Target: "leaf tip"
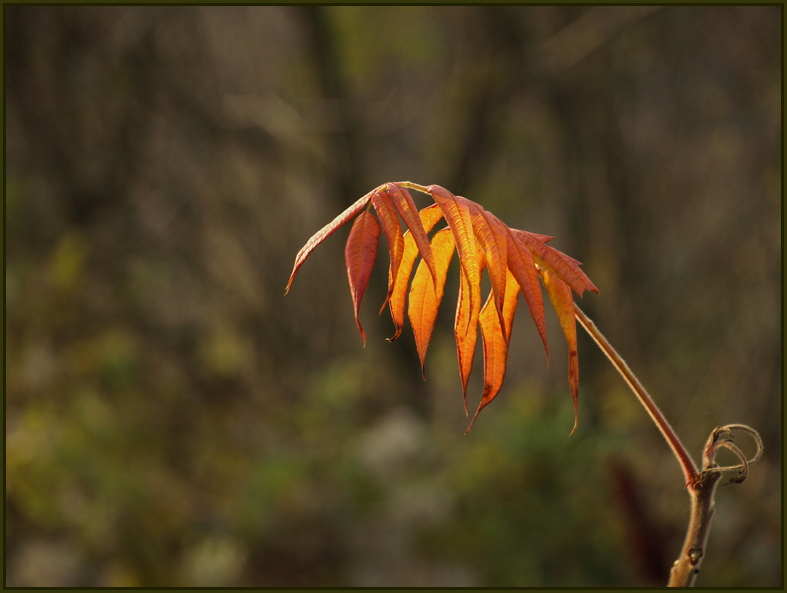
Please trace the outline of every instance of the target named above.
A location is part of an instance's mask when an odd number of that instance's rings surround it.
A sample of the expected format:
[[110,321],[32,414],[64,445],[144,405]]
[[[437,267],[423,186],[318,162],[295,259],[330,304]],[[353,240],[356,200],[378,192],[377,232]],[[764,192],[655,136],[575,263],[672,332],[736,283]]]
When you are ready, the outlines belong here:
[[465,433],[466,435],[471,430],[480,412],[485,406],[486,405],[482,397],[482,400],[479,405],[479,406],[471,420],[470,424],[466,430]]
[[466,430],[464,434],[468,434],[472,428],[476,419],[478,415],[478,411],[477,411],[471,420],[470,424]]
[[357,326],[362,338],[363,342],[363,346],[365,349],[366,345],[366,337],[365,332],[362,327],[360,322],[356,316],[356,322]]
[[400,337],[402,332],[402,328],[401,327],[397,327],[393,336],[389,338],[386,338],[386,342],[387,341],[391,343],[395,341]]

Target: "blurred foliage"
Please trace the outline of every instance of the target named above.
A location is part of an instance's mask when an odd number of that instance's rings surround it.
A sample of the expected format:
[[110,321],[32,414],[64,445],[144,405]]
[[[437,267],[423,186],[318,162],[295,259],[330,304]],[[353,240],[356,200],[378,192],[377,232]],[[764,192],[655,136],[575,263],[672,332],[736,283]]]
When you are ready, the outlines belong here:
[[[602,293],[581,303],[657,399],[690,450],[697,454],[712,427],[731,422],[749,423],[763,433],[766,454],[743,485],[722,489],[700,586],[779,586],[781,582],[781,15],[779,7],[505,7],[323,7],[7,6],[6,11],[6,586],[644,586],[661,585],[683,537],[688,504],[678,467],[658,433],[590,340],[580,337],[580,427],[569,439],[572,415],[557,319],[548,317],[553,368],[546,370],[539,340],[525,314],[516,319],[506,388],[467,436],[453,346],[451,305],[441,311],[423,383],[410,334],[390,345],[391,321],[374,310],[384,299],[386,268],[378,264],[361,314],[369,344],[363,350],[354,325],[338,235],[310,257],[286,299],[282,295],[295,252],[311,234],[366,191],[387,180],[437,183],[481,203],[512,226],[555,236],[556,247],[580,260]],[[473,409],[481,393],[480,377],[471,379],[468,404]]]

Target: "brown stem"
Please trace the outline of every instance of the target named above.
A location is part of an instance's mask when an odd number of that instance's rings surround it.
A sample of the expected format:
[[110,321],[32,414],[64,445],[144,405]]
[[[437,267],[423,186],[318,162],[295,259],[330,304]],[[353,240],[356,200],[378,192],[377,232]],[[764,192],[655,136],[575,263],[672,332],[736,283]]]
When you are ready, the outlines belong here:
[[690,484],[696,479],[698,472],[697,468],[693,460],[686,450],[675,432],[658,407],[625,362],[601,333],[590,319],[574,304],[576,318],[610,360],[616,369],[626,381],[656,425],[673,451],[682,468],[686,484]]
[[[746,477],[749,466],[759,460],[763,452],[763,444],[760,436],[756,430],[746,425],[738,424],[730,424],[713,430],[706,444],[703,456],[702,470],[688,488],[691,499],[691,517],[685,541],[680,555],[672,567],[668,587],[685,587],[692,586],[699,571],[700,564],[704,555],[712,517],[714,512],[714,496],[717,485],[723,471],[739,471],[738,475],[731,477],[727,483],[741,483]],[[733,429],[746,433],[754,440],[757,449],[753,457],[749,460],[733,441]],[[730,451],[741,461],[741,465],[727,466],[718,466],[715,461],[716,454],[722,449]]]
[[[681,466],[691,501],[690,520],[685,541],[680,555],[671,569],[668,587],[692,586],[699,571],[699,566],[703,558],[714,508],[713,497],[717,483],[721,475],[719,471],[708,471],[698,472],[697,467],[674,431],[655,403],[625,362],[587,316],[574,304],[575,314],[577,319],[598,345],[628,384],[653,420],[672,449]],[[713,447],[709,442],[703,462],[708,465],[709,451],[713,456],[719,447]]]
[[669,587],[692,587],[700,569],[700,565],[704,556],[712,518],[715,509],[714,496],[717,484],[722,474],[718,471],[709,470],[699,473],[695,481],[689,485],[688,491],[691,498],[691,505],[690,520],[685,540],[679,556],[675,562],[670,572]]
[[[738,475],[730,478],[729,483],[740,483],[745,479],[749,466],[760,459],[763,449],[762,441],[756,430],[746,425],[732,424],[714,429],[706,444],[702,461],[702,471],[698,471],[695,464],[669,423],[631,370],[593,323],[575,304],[575,317],[596,342],[628,384],[651,417],[672,449],[682,468],[691,502],[690,520],[685,540],[680,555],[671,569],[668,587],[688,587],[693,585],[704,556],[714,509],[714,494],[723,471],[739,471]],[[733,441],[732,430],[739,430],[751,436],[758,448],[755,454],[749,461]],[[730,450],[742,462],[738,465],[720,467],[715,462],[715,457],[720,449]]]

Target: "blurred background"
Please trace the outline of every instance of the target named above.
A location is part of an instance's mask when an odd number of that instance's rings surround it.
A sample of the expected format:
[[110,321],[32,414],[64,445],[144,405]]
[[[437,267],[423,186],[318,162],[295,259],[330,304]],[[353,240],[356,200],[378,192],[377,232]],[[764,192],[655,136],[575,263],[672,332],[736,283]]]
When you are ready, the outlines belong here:
[[[505,387],[467,435],[453,339],[455,263],[422,380],[411,331],[393,344],[390,315],[376,313],[384,298],[388,264],[384,242],[360,317],[369,337],[365,349],[354,323],[342,252],[349,226],[326,241],[305,263],[286,298],[282,295],[296,253],[310,236],[365,192],[386,181],[436,183],[478,202],[514,227],[555,236],[554,246],[579,260],[600,290],[579,302],[644,382],[695,457],[714,426],[734,422],[752,425],[764,436],[765,456],[743,484],[720,488],[701,587],[778,586],[782,585],[781,279],[781,7],[56,7],[8,6],[6,10],[6,586],[662,586],[684,538],[689,503],[679,466],[650,420],[600,351],[580,329],[580,424],[574,435],[565,346],[554,312],[546,313],[553,361],[547,370],[542,345],[525,309],[519,308]],[[479,351],[467,401],[474,411],[483,389]]]

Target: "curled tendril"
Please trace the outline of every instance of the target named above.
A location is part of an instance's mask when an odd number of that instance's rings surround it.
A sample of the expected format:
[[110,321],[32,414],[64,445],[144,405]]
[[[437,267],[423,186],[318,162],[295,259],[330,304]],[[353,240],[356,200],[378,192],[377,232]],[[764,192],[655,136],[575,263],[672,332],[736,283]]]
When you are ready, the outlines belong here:
[[[738,475],[731,477],[726,484],[743,482],[747,476],[749,466],[757,462],[762,456],[764,449],[761,437],[757,431],[749,426],[742,424],[731,424],[715,428],[707,441],[703,457],[703,472],[721,473],[729,471],[739,471]],[[753,457],[749,459],[734,442],[733,430],[747,433],[755,442],[757,449]],[[720,466],[716,464],[715,458],[720,449],[726,449],[733,453],[742,463],[736,465]]]

